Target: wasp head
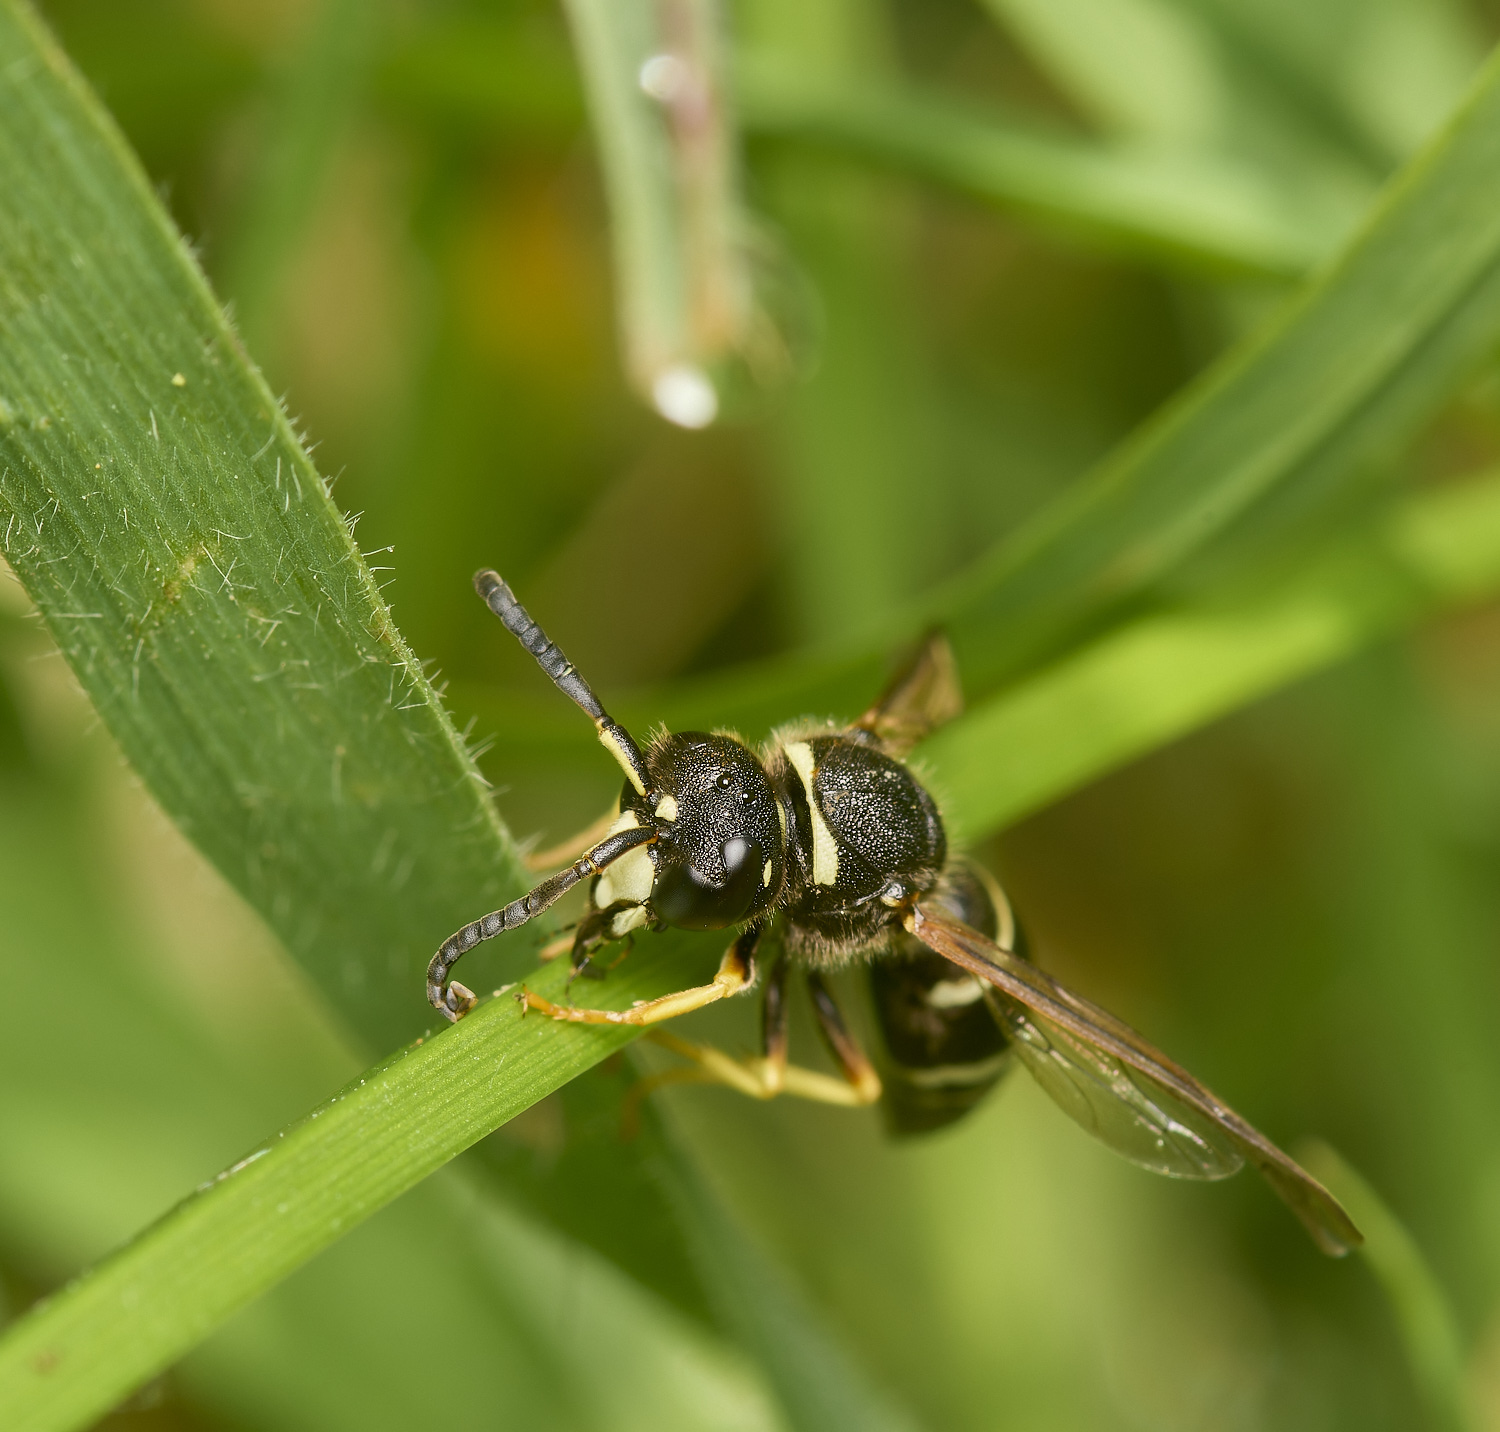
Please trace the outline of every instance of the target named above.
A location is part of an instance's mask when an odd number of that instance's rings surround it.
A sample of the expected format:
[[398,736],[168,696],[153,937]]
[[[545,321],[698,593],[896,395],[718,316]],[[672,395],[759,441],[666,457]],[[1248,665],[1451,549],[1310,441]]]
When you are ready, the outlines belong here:
[[[658,839],[648,848],[656,871],[649,900],[657,918],[668,925],[699,930],[723,928],[749,920],[768,909],[781,889],[785,868],[785,819],[761,761],[733,736],[690,731],[663,736],[652,744],[647,759],[657,797],[654,810],[640,812],[654,824]],[[626,799],[636,795],[627,785]]]

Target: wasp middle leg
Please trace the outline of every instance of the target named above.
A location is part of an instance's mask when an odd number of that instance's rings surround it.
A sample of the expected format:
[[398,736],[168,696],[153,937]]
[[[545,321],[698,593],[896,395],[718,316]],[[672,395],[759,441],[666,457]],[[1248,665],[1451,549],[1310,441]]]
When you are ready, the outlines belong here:
[[737,1058],[712,1045],[685,1040],[665,1031],[652,1031],[650,1039],[690,1062],[689,1067],[664,1071],[641,1081],[637,1099],[665,1085],[690,1082],[722,1084],[755,1099],[767,1100],[784,1094],[843,1107],[862,1107],[876,1102],[883,1091],[879,1077],[845,1026],[830,993],[819,977],[809,973],[808,980],[818,1021],[843,1077],[832,1076],[788,1062],[787,1007],[785,998],[786,958],[776,960],[766,984],[763,1008],[763,1052],[759,1058]]

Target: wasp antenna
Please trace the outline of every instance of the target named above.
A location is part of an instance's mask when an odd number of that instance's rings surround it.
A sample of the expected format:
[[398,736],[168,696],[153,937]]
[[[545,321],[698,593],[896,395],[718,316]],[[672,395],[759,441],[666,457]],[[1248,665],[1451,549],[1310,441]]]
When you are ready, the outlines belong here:
[[430,961],[427,979],[429,1001],[450,1021],[458,1019],[471,1005],[471,996],[460,986],[450,983],[450,972],[461,956],[480,943],[524,925],[550,907],[567,892],[583,880],[597,874],[630,851],[657,839],[651,827],[632,827],[616,833],[599,842],[567,868],[548,878],[523,896],[463,927],[447,939]]
[[630,734],[610,717],[590,686],[516,599],[508,584],[493,570],[485,569],[475,573],[474,586],[491,610],[534,658],[560,691],[571,699],[594,721],[599,740],[617,761],[638,793],[647,795],[649,777],[642,753]]

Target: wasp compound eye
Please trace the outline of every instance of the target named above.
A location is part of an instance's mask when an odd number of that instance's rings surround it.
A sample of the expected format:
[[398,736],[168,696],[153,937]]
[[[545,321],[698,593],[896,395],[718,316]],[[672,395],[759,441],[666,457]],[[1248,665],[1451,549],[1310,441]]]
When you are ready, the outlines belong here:
[[670,925],[691,930],[722,929],[739,922],[747,916],[760,886],[764,854],[758,843],[734,836],[721,847],[722,871],[704,872],[691,863],[674,863],[660,870],[652,890],[651,903],[659,919]]

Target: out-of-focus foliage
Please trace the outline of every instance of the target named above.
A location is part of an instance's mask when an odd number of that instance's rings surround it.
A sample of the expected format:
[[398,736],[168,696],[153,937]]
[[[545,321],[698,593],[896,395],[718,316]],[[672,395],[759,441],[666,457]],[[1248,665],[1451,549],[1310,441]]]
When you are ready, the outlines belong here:
[[[639,402],[622,366],[607,201],[564,14],[531,0],[50,0],[43,12],[158,181],[267,377],[305,428],[410,643],[493,747],[481,760],[509,829],[554,839],[595,817],[616,783],[587,730],[471,595],[469,571],[495,564],[612,706],[709,722],[716,693],[745,714],[816,689],[858,703],[874,652],[1084,476],[1237,342],[1254,341],[1460,100],[1496,27],[1490,11],[1454,0],[745,0],[729,15],[722,80],[738,87],[744,144],[736,179],[759,296],[787,351],[770,384],[740,373],[715,427],[680,432]],[[1380,1190],[1384,1262],[1327,1264],[1250,1179],[1211,1189],[1149,1179],[1086,1142],[1019,1078],[948,1134],[891,1145],[870,1116],[690,1089],[657,1100],[661,1122],[629,1150],[615,1136],[629,1065],[584,1076],[367,1224],[240,1316],[108,1423],[121,1428],[455,1427],[1410,1428],[1426,1416],[1500,1427],[1500,1064],[1490,1026],[1500,1001],[1500,627],[1481,610],[1376,650],[1142,759],[994,837],[981,849],[1012,890],[1044,962],[1158,1041],[1281,1141],[1316,1131]],[[0,1317],[52,1289],[336,1087],[426,1014],[380,986],[381,1016],[322,1009],[305,977],[139,792],[12,588],[0,644]],[[1221,696],[1189,643],[1164,667],[1189,715],[1117,750],[1118,760],[1431,607],[1402,563],[1340,557],[1444,485],[1500,460],[1500,382],[1480,316],[1490,263],[1456,219],[1449,275],[1475,254],[1472,279],[1405,359],[1429,389],[1372,387],[1364,408],[1281,466],[1293,494],[1193,558],[1080,608],[989,668],[995,739],[1035,729],[1067,753],[1060,692],[1087,718],[1088,676],[1131,643],[1231,626],[1249,650],[1291,632],[1260,680]],[[1006,749],[999,796],[951,764],[978,831],[1024,807],[1025,754]],[[1306,654],[1294,599],[1336,590],[1369,620]],[[1398,1282],[1412,1267],[1450,1342],[1425,1355]],[[700,1017],[703,1035],[749,1044],[750,1002]],[[1166,472],[1161,427],[1104,470]],[[1374,284],[1357,301],[1373,333],[1398,305]],[[1328,454],[1356,428],[1380,436],[1343,467]],[[474,965],[498,982],[526,966],[515,949]],[[1297,476],[1338,471],[1299,507]],[[1045,799],[1100,765],[1037,781]],[[1494,505],[1475,504],[1471,534],[1482,548]]]

